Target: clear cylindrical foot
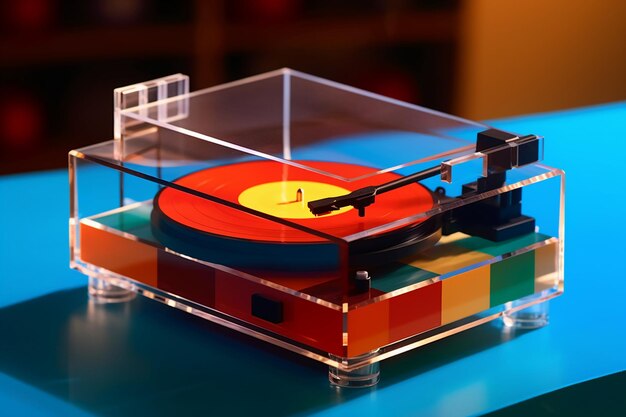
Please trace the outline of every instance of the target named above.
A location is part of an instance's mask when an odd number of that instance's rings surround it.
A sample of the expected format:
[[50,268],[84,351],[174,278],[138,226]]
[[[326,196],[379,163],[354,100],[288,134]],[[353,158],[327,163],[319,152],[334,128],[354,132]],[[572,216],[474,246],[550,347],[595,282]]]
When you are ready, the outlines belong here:
[[[380,378],[380,363],[376,362],[371,364],[360,367],[351,371],[345,371],[333,366],[329,366],[329,380],[332,386],[350,388],[358,388],[371,387],[377,384]],[[379,351],[375,351],[352,358],[343,358],[330,354],[331,359],[335,360],[344,364],[349,365],[377,355]]]
[[[503,322],[506,327],[520,329],[534,329],[549,325],[549,301],[545,301],[521,310],[511,313],[506,310],[503,314]],[[512,308],[527,301],[523,300],[519,300],[508,304],[510,304]]]
[[90,277],[89,280],[88,293],[91,300],[98,303],[114,303],[125,302],[131,300],[135,297],[135,292],[113,285],[104,280],[92,277]]

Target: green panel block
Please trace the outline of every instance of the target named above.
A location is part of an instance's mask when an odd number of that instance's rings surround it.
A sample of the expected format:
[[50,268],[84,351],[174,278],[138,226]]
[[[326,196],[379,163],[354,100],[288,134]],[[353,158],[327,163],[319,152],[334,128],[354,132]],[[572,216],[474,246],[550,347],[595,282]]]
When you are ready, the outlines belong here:
[[132,234],[141,238],[152,242],[156,242],[156,240],[153,236],[151,230],[150,216],[151,214],[151,207],[141,205],[132,209],[123,211],[100,217],[94,220],[95,221],[113,229]]
[[540,233],[532,233],[519,237],[500,242],[495,242],[477,237],[470,237],[456,241],[455,244],[470,250],[477,251],[491,255],[495,257],[518,250],[533,244],[549,239],[551,237]]
[[535,252],[531,251],[496,263],[491,265],[490,298],[490,306],[493,307],[534,293]]
[[438,275],[432,272],[404,264],[397,263],[393,263],[383,268],[379,268],[371,271],[372,281],[372,288],[374,288],[384,292],[389,292],[438,276]]

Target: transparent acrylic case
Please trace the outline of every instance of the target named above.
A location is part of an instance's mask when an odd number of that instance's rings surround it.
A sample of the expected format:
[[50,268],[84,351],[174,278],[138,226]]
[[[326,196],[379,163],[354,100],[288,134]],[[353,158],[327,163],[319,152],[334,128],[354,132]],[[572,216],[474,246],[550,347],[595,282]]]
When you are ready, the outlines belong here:
[[[564,172],[535,162],[526,163],[517,155],[495,186],[479,186],[499,166],[500,148],[477,151],[476,137],[491,127],[285,69],[190,93],[188,77],[179,74],[115,90],[114,140],[69,152],[71,200],[70,233],[71,266],[90,276],[89,294],[95,302],[127,301],[137,293],[329,365],[330,382],[340,386],[371,386],[379,380],[378,361],[501,317],[506,326],[537,327],[547,324],[547,301],[563,291]],[[304,204],[314,198],[331,197],[431,169],[437,172],[414,184],[376,196],[360,218],[349,204],[336,214],[305,217],[283,213],[281,204]],[[193,223],[196,212],[210,212],[219,227],[235,228],[241,239],[215,232],[204,234],[170,222],[173,215],[182,216],[184,225]],[[512,134],[506,149],[520,147],[528,140]],[[492,225],[508,223],[513,216],[525,231]],[[541,159],[542,137],[532,137],[537,160]],[[429,204],[415,204],[414,191],[427,194]],[[279,172],[279,186],[264,178],[270,172]],[[326,216],[334,216],[333,227],[318,228]],[[420,230],[419,238],[403,236],[406,231]],[[198,173],[205,173],[202,181],[189,181]],[[291,181],[298,190],[280,188]],[[242,184],[235,195],[230,184]]]

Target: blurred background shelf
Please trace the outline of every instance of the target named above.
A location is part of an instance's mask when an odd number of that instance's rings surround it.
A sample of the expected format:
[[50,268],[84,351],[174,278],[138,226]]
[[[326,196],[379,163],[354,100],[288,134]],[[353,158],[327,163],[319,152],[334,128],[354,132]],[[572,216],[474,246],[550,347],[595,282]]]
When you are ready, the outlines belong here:
[[0,70],[7,69],[16,69],[38,65],[48,65],[72,63],[79,63],[89,60],[113,60],[122,58],[147,57],[169,57],[173,58],[189,56],[193,53],[193,45],[187,41],[193,36],[193,27],[189,25],[162,24],[136,27],[110,28],[88,28],[74,29],[70,31],[45,34],[29,37],[14,36],[0,40],[0,53],[2,57],[0,64]]
[[236,0],[183,0],[175,2],[164,0],[4,0],[0,8],[0,174],[65,166],[65,151],[112,137],[112,89],[177,72],[189,74],[194,90],[282,67],[289,67],[424,106],[473,118],[498,117],[626,98],[626,25],[626,2],[611,0],[597,4],[580,0],[556,0],[548,5],[539,0],[503,5],[487,0]]
[[224,39],[225,49],[235,51],[247,51],[259,49],[276,49],[309,48],[313,50],[322,50],[334,47],[352,48],[362,46],[388,45],[390,43],[409,42],[450,42],[456,39],[457,29],[456,14],[451,10],[432,12],[411,12],[406,15],[374,16],[358,16],[348,20],[340,17],[304,19],[274,25],[270,32],[261,24],[250,24],[240,23],[224,28]]

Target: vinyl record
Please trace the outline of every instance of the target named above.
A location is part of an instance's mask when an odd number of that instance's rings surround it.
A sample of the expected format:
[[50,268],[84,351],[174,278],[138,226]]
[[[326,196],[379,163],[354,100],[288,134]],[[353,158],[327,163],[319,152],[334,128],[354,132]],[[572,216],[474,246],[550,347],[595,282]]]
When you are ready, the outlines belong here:
[[[308,201],[345,194],[365,186],[387,182],[400,177],[395,173],[383,173],[362,180],[347,182],[311,171],[271,161],[253,161],[215,167],[195,172],[175,181],[178,185],[240,205],[340,238],[352,235],[405,218],[433,207],[434,198],[429,189],[417,183],[377,196],[375,203],[367,208],[366,217],[359,217],[356,209],[348,207],[324,216],[313,216],[305,205]],[[155,196],[152,218],[153,232],[161,242],[172,249],[203,260],[235,267],[275,270],[321,270],[339,267],[338,246],[319,236],[172,188],[166,187]],[[350,259],[355,268],[388,262],[435,243],[439,236],[438,219],[432,218],[381,233],[375,233],[350,243]],[[319,171],[332,172],[348,178],[363,176],[374,172],[372,168],[345,163],[307,161],[306,165]]]

